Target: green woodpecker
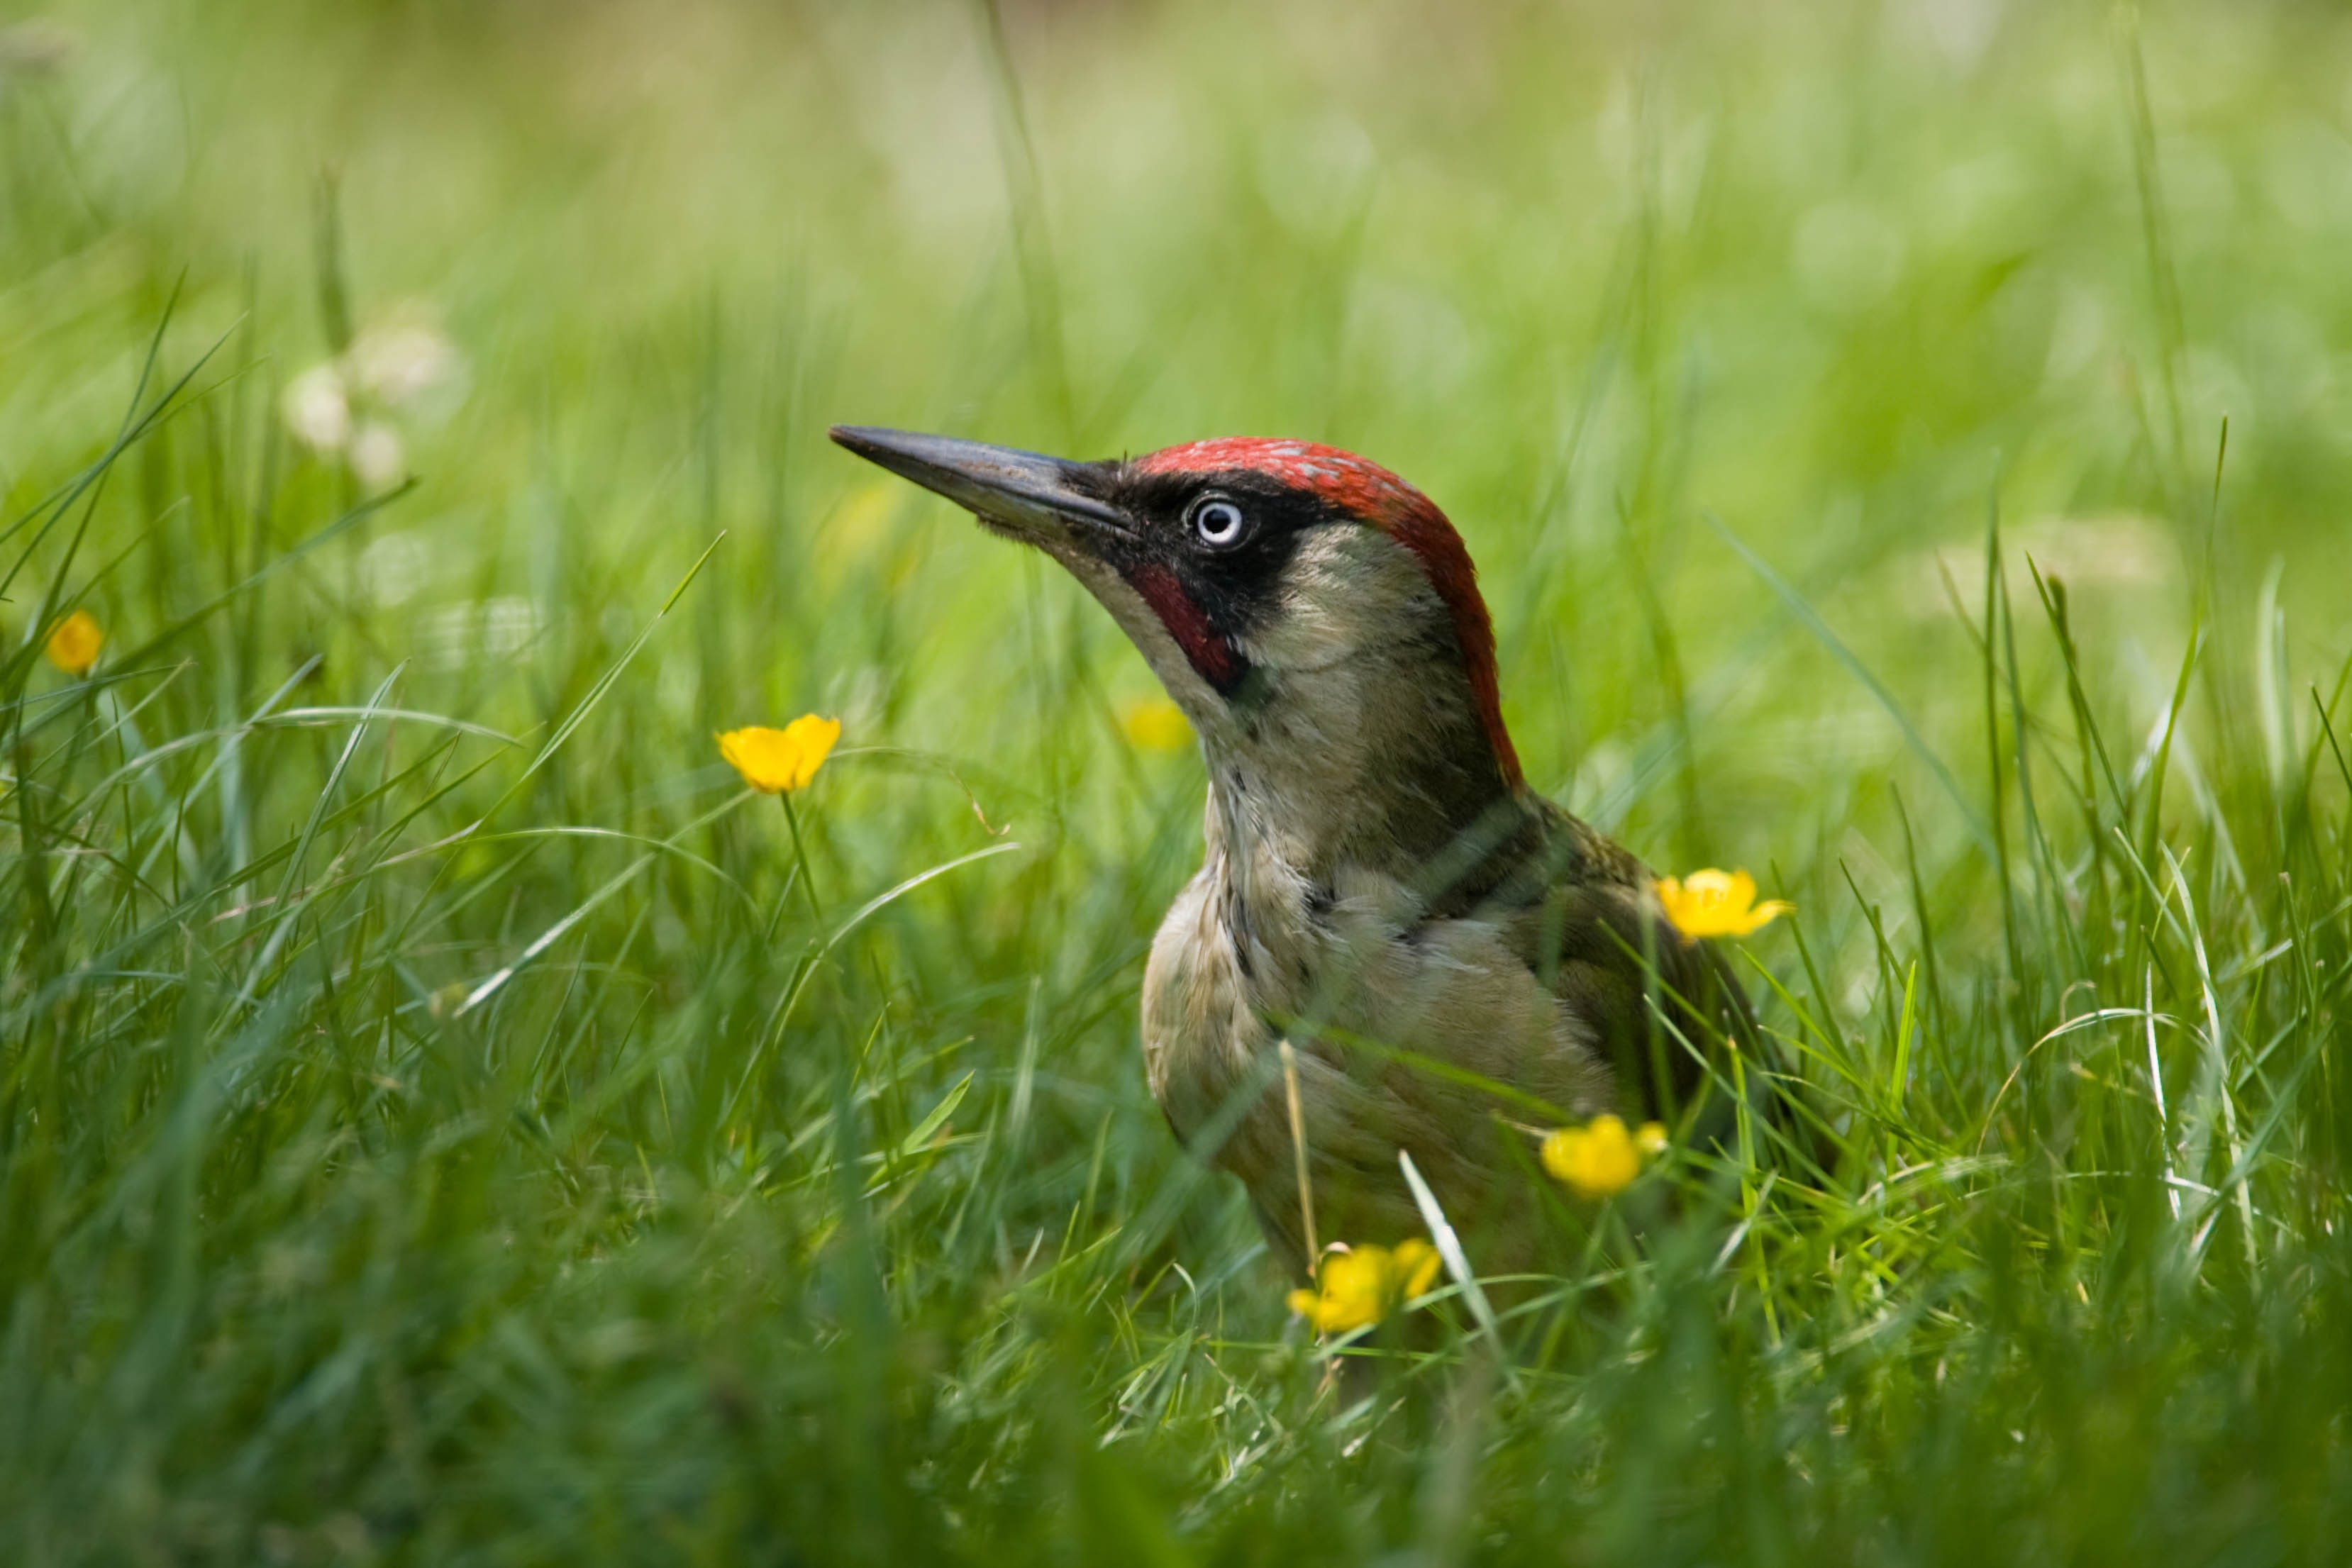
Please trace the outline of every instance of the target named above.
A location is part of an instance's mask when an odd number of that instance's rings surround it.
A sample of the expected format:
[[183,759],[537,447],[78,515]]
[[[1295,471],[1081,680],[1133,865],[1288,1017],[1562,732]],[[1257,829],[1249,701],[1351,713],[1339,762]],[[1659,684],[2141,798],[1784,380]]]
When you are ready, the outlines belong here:
[[1665,921],[1648,871],[1634,856],[1528,788],[1500,711],[1493,625],[1463,540],[1429,498],[1386,469],[1344,451],[1293,440],[1221,439],[1174,446],[1129,460],[1075,462],[951,438],[838,426],[832,437],[852,452],[959,503],[992,530],[1045,551],[1079,580],[1128,634],[1198,733],[1208,774],[1204,862],[1170,908],[1153,943],[1142,988],[1142,1043],[1149,1086],[1176,1133],[1244,1183],[1271,1242],[1302,1264],[1307,1244],[1279,1044],[1293,1044],[1309,1190],[1321,1239],[1391,1243],[1426,1228],[1397,1159],[1407,1151],[1486,1272],[1524,1266],[1533,1255],[1536,1211],[1526,1185],[1528,1104],[1486,1088],[1497,1083],[1573,1114],[1669,1115],[1700,1093],[1708,1055],[1747,1018],[1744,999],[1710,947],[1687,942]]

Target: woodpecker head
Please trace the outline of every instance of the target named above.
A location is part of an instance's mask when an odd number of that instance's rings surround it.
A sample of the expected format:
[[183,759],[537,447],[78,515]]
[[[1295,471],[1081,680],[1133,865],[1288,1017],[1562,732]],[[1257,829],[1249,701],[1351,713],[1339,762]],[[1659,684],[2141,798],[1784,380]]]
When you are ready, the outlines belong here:
[[1430,499],[1388,470],[1341,450],[1295,441],[1239,438],[1189,443],[1124,461],[1075,462],[955,439],[871,428],[835,427],[832,439],[855,453],[960,503],[992,530],[1040,548],[1076,577],[1120,623],[1202,737],[1216,785],[1225,792],[1268,797],[1276,811],[1340,810],[1407,852],[1429,853],[1521,789],[1520,767],[1500,714],[1492,624],[1462,539]]

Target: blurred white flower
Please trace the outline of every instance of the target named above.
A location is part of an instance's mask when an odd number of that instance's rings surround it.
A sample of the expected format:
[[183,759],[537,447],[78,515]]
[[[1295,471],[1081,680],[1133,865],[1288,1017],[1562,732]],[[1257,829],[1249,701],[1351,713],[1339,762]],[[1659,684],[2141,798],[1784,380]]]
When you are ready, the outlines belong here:
[[[288,427],[301,444],[320,455],[340,455],[356,477],[373,489],[392,486],[408,475],[404,431],[432,423],[463,396],[464,356],[418,308],[410,306],[363,329],[340,357],[305,371],[286,387],[281,410]],[[418,407],[430,397],[434,406]]]
[[322,363],[301,373],[284,389],[281,413],[293,436],[315,451],[322,453],[341,451],[351,439],[352,424],[349,399],[340,370],[332,363]]
[[347,455],[352,472],[365,486],[378,489],[389,487],[407,476],[404,454],[399,434],[388,424],[376,419],[361,422],[352,433]]
[[454,343],[435,326],[412,317],[394,319],[362,330],[351,344],[344,360],[352,384],[366,395],[395,408],[454,381],[463,372],[464,361]]

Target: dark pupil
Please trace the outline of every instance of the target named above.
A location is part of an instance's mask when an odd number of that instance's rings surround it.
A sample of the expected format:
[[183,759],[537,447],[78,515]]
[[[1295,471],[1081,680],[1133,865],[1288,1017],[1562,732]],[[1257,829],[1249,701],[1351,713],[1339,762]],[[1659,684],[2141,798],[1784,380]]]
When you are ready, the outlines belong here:
[[1222,541],[1228,539],[1238,531],[1242,520],[1238,509],[1226,503],[1214,503],[1202,509],[1199,519],[1202,533],[1213,540]]

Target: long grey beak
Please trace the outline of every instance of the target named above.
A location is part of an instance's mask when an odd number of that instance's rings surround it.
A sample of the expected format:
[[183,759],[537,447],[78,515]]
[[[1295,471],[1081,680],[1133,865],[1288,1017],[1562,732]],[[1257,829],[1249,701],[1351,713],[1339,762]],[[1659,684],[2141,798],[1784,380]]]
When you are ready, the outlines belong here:
[[1051,456],[954,438],[880,428],[836,425],[829,432],[834,442],[877,465],[951,499],[983,518],[1027,534],[1077,519],[1121,531],[1131,531],[1126,518],[1113,507],[1072,482],[1082,465]]

